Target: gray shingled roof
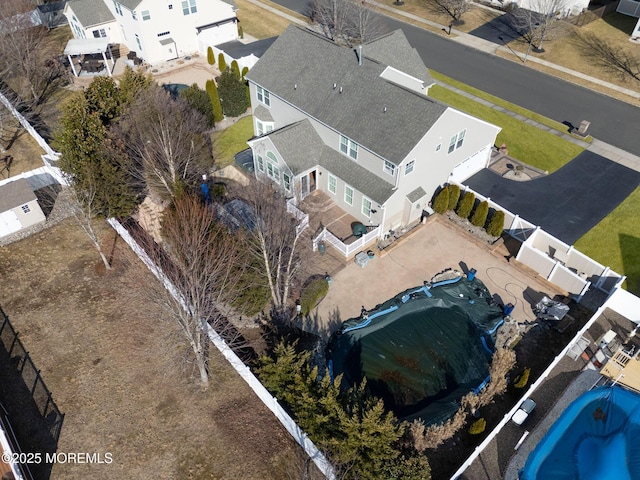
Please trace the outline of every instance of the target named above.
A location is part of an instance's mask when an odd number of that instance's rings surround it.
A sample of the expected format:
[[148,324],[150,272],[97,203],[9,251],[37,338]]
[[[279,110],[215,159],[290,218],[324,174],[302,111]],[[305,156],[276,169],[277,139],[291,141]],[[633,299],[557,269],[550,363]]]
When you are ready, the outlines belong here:
[[4,212],[16,207],[27,203],[31,201],[36,200],[36,196],[26,179],[21,178],[4,185],[0,187],[0,213]]
[[[143,0],[115,0],[119,3],[128,9],[132,11],[135,10],[142,1]],[[177,0],[176,3],[178,3]]]
[[78,20],[85,28],[106,23],[115,20],[109,9],[108,9],[103,0],[70,0],[68,4]]
[[304,120],[267,134],[278,151],[294,174],[298,174],[319,164],[357,190],[363,193],[374,201],[381,204],[385,202],[393,193],[393,185],[374,174],[356,162],[325,145],[320,137],[311,124],[309,120]]
[[253,114],[257,119],[266,122],[270,122],[274,121],[269,110],[267,108],[260,104],[254,109]]
[[416,49],[411,47],[402,30],[398,30],[363,45],[362,52],[364,57],[370,58],[384,65],[392,67],[423,81],[426,86],[433,84],[434,82]]
[[426,194],[425,190],[421,187],[417,187],[417,188],[405,196],[412,203],[414,203],[424,197]]
[[446,110],[448,106],[427,97],[422,96],[386,81],[379,76],[386,67],[365,57],[359,67],[355,52],[351,49],[339,46],[306,30],[291,26],[281,35],[247,74],[247,78],[270,91],[274,95],[296,106],[307,114],[350,138],[361,146],[398,165]]
[[308,120],[303,120],[267,134],[289,167],[295,175],[299,174],[308,169],[320,164],[320,159],[322,150],[325,146],[322,140]]

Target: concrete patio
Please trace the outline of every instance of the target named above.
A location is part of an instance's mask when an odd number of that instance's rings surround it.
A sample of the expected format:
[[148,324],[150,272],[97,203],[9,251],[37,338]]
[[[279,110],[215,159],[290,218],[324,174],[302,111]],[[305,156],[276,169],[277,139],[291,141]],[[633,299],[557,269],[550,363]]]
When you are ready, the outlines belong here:
[[363,268],[352,262],[333,275],[329,292],[309,318],[303,320],[303,328],[326,339],[346,320],[360,315],[362,305],[369,310],[404,290],[421,284],[446,268],[453,268],[465,272],[471,268],[477,269],[477,277],[485,284],[492,294],[499,296],[501,303],[512,303],[515,307],[512,318],[519,323],[536,320],[531,308],[544,294],[550,297],[564,293],[523,267],[518,268],[517,262],[507,260],[508,253],[504,245],[492,246],[476,240],[465,231],[438,216],[433,216],[425,224],[418,227],[391,247],[380,253]]

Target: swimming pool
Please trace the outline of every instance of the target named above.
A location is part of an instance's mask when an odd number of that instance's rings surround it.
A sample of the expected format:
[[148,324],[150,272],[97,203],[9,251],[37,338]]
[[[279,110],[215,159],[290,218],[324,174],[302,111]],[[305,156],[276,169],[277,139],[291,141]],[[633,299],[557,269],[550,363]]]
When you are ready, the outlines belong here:
[[640,479],[640,416],[640,395],[636,394],[618,386],[612,387],[601,387],[585,393],[569,405],[532,452],[529,456],[524,467],[519,473],[519,480],[587,480],[633,480]]
[[490,358],[493,350],[493,338],[497,328],[503,321],[502,308],[494,303],[491,294],[477,277],[473,280],[459,279],[438,284],[421,286],[402,292],[370,311],[366,317],[358,317],[344,322],[342,330],[330,340],[327,352],[334,376],[342,374],[345,386],[359,383],[365,376],[372,393],[384,399],[385,403],[399,418],[409,420],[420,417],[427,423],[437,423],[447,419],[457,410],[460,398],[468,392],[478,388],[488,380]]

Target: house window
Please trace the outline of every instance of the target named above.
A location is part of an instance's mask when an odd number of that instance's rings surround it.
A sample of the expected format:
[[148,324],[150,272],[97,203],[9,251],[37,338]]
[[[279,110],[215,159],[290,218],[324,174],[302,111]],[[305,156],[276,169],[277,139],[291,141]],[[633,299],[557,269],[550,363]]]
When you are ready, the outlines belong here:
[[328,189],[332,194],[336,194],[337,190],[337,178],[329,173],[328,180]]
[[257,99],[262,103],[267,106],[270,106],[270,92],[266,90],[259,86],[258,85],[256,89],[257,95]]
[[262,156],[258,155],[257,154],[256,158],[258,170],[261,172],[264,172],[264,162]]
[[353,205],[353,197],[354,191],[351,187],[347,186],[345,186],[345,194],[344,198],[345,202],[349,205]]
[[362,202],[362,212],[366,217],[370,217],[371,213],[371,211],[372,201],[365,197],[363,197]]
[[463,145],[464,138],[466,133],[466,129],[464,130],[463,130],[457,134],[451,137],[449,146],[448,150],[448,154],[452,153],[455,150],[459,148]]
[[436,147],[435,151],[438,152],[441,148],[441,144],[438,144]]
[[197,13],[196,0],[184,0],[186,1],[182,1],[183,16],[184,15],[188,15],[191,13]]
[[386,160],[384,162],[384,171],[390,175],[392,175],[392,177],[395,173],[395,165],[392,163]]
[[143,50],[140,39],[138,34],[135,34],[135,38],[137,43],[138,48],[141,52]]
[[29,208],[28,204],[24,204],[26,205],[22,205],[21,208],[24,214],[30,213],[30,206]]
[[289,175],[283,172],[283,183],[286,190],[289,191],[291,190],[291,184],[290,186],[291,179]]
[[405,169],[405,173],[403,174],[407,175],[411,173],[414,170],[415,160],[412,160],[406,164]]
[[101,29],[97,30],[93,30],[92,33],[94,38],[102,38],[106,37],[106,33],[105,29]]
[[278,183],[280,182],[280,171],[278,167],[278,161],[276,157],[273,153],[269,151],[266,155],[267,159],[267,175],[271,178]]
[[143,21],[147,21],[151,19],[150,11],[148,10],[146,10],[141,12],[142,19]]
[[343,154],[347,155],[353,159],[357,161],[358,149],[358,144],[354,142],[350,139],[342,135],[340,137],[340,150]]
[[113,3],[114,3],[114,7],[116,12],[117,13],[122,16],[123,15],[122,11],[121,6],[119,3],[114,0]]
[[263,135],[264,131],[264,128],[263,123],[256,119],[256,135],[259,136]]

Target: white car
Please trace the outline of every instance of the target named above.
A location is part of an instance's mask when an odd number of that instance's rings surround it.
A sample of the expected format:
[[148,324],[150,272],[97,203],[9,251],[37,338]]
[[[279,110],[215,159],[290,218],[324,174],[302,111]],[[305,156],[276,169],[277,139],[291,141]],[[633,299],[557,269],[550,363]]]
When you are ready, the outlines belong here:
[[520,407],[512,417],[512,421],[518,425],[522,425],[531,413],[536,407],[536,403],[530,399],[526,399],[521,405]]

